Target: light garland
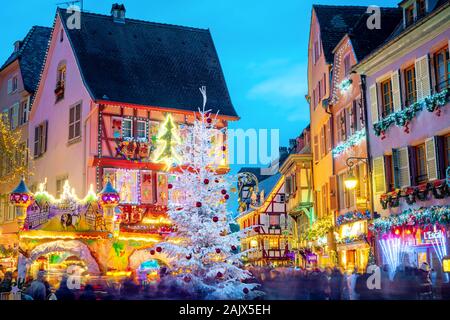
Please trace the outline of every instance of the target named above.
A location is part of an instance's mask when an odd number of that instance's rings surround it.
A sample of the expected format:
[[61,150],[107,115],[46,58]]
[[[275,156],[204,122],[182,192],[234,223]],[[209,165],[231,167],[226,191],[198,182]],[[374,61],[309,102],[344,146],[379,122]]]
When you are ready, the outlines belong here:
[[438,110],[438,117],[440,114],[439,108],[444,106],[447,102],[449,96],[448,95],[449,91],[445,89],[438,93],[433,94],[426,97],[420,101],[414,103],[410,106],[398,111],[394,112],[390,114],[386,117],[373,125],[373,129],[376,136],[384,135],[385,131],[390,127],[395,124],[399,127],[405,127],[405,130],[408,134],[409,128],[408,129],[409,122],[417,116],[417,114],[425,108],[429,112],[433,112]]
[[341,225],[363,220],[367,220],[371,219],[371,214],[368,210],[364,212],[355,211],[353,212],[349,212],[339,216],[337,219],[336,224],[337,226],[341,226]]
[[450,206],[432,206],[434,207],[415,209],[409,209],[398,215],[392,215],[387,217],[376,219],[371,227],[374,232],[380,234],[388,234],[393,228],[404,227],[420,227],[431,226],[437,224],[442,225],[446,225],[450,224]]
[[341,82],[338,86],[339,89],[342,95],[346,93],[350,88],[353,82],[352,79],[348,78],[341,81]]
[[345,141],[336,146],[332,151],[332,153],[333,157],[337,157],[348,150],[348,149],[357,145],[362,141],[366,139],[366,136],[365,129],[363,129],[356,132]]

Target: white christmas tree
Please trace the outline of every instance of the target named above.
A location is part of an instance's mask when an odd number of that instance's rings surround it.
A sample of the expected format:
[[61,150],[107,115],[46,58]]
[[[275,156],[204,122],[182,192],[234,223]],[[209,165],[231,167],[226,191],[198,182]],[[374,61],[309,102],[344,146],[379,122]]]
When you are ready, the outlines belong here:
[[207,100],[205,87],[200,89],[204,99],[203,108],[196,115],[196,120],[190,130],[191,139],[187,139],[188,143],[183,144],[178,147],[178,151],[184,156],[184,164],[179,172],[175,173],[175,180],[169,185],[170,199],[177,199],[169,204],[168,215],[176,226],[177,241],[173,241],[160,244],[158,249],[166,254],[173,262],[171,267],[177,274],[174,279],[178,286],[200,298],[217,300],[252,299],[264,293],[255,289],[260,285],[254,283],[244,283],[252,278],[251,273],[243,269],[240,260],[243,252],[238,253],[239,239],[243,232],[232,233],[229,226],[232,221],[232,214],[227,209],[228,192],[230,184],[226,177],[217,173],[218,163],[218,153],[223,154],[226,149],[225,145],[216,146],[218,131],[225,135],[225,129],[216,129],[218,121],[217,115],[212,115],[210,110],[205,110]]

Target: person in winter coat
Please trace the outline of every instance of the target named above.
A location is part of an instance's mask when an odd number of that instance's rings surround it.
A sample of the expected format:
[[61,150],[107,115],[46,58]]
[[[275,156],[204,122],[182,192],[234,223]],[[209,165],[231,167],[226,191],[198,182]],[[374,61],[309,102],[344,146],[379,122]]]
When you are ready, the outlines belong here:
[[418,290],[419,296],[420,299],[429,300],[431,300],[433,297],[432,283],[431,279],[430,270],[429,266],[427,262],[423,262],[421,266],[417,271],[418,284],[419,288]]
[[330,300],[341,300],[343,285],[343,276],[339,269],[336,266],[332,272],[330,282]]
[[46,292],[46,287],[44,284],[44,280],[45,272],[43,271],[39,271],[37,279],[33,281],[27,291],[27,294],[31,296],[34,300],[46,300],[47,297]]
[[94,290],[93,286],[89,284],[87,284],[84,289],[84,291],[81,295],[79,300],[84,301],[94,301],[97,299]]
[[75,294],[68,288],[67,283],[67,276],[66,276],[61,280],[59,288],[56,292],[55,294],[58,300],[65,301],[71,301],[75,300]]
[[0,284],[0,293],[4,293],[11,292],[12,286],[13,276],[12,272],[9,272],[9,271],[4,274],[4,277]]

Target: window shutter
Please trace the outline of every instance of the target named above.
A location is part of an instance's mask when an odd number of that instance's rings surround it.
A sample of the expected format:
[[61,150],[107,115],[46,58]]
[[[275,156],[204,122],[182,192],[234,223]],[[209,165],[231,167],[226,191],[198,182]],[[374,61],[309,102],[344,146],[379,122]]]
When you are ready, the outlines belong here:
[[325,142],[325,128],[326,127],[322,126],[321,131],[320,148],[321,159],[322,158],[323,158],[325,154],[326,149]]
[[291,177],[287,177],[285,183],[286,194],[289,195],[291,194],[291,182],[290,184]]
[[329,178],[330,194],[330,211],[333,211],[338,210],[337,188],[337,180],[336,176],[332,176]]
[[430,95],[431,91],[430,78],[429,61],[428,54],[415,61],[416,83],[417,96],[417,100],[420,101],[426,97]]
[[393,103],[394,111],[398,111],[402,109],[401,106],[401,96],[400,83],[400,79],[399,70],[396,70],[396,71],[392,73],[391,78],[392,85]]
[[294,194],[297,190],[297,183],[296,179],[297,177],[295,173],[292,176],[292,189]]
[[44,144],[43,147],[43,151],[41,152],[45,153],[47,151],[48,137],[48,121],[46,121],[44,122],[43,133],[43,140]]
[[436,146],[437,147],[436,139],[437,138],[433,137],[426,140],[425,143],[426,158],[428,179],[431,180],[429,181],[438,179],[438,166],[436,154],[437,154]]
[[327,150],[329,153],[332,149],[332,118],[330,117],[329,121],[328,119],[327,130]]
[[373,179],[374,193],[376,194],[380,194],[386,192],[385,173],[384,158],[382,155],[381,157],[377,157],[373,159]]
[[319,150],[318,141],[318,137],[316,134],[314,137],[314,161],[317,162],[318,162],[319,156]]
[[9,80],[8,78],[7,85],[7,92],[9,95],[12,91],[12,78],[10,78]]
[[410,165],[409,156],[409,151],[408,147],[406,147],[398,149],[398,154],[397,158],[398,164],[398,183],[400,188],[404,188],[407,187],[411,185]]
[[340,174],[338,178],[339,180],[338,188],[339,198],[339,202],[338,206],[341,210],[342,209],[345,207],[345,199],[344,201],[345,195],[345,190],[344,179],[344,175]]
[[369,90],[370,92],[370,102],[371,114],[372,124],[374,124],[379,121],[378,106],[377,86],[376,84],[375,84],[371,86]]
[[400,188],[400,175],[399,158],[399,154],[398,149],[392,149],[392,161],[393,173],[392,171],[394,183],[394,188]]
[[38,127],[35,127],[34,138],[34,156],[35,158],[38,157],[39,153],[39,138],[40,134],[39,132],[40,126],[36,126]]

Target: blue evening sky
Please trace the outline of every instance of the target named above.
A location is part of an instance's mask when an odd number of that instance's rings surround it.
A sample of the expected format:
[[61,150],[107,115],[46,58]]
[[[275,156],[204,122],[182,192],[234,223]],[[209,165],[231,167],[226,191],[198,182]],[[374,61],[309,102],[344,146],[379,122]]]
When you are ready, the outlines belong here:
[[[234,105],[241,118],[239,122],[232,124],[232,128],[280,129],[281,145],[287,145],[290,138],[295,138],[309,122],[309,114],[305,96],[307,92],[307,54],[309,23],[313,1],[297,0],[261,0],[257,1],[229,0],[150,0],[123,0],[127,10],[127,16],[138,19],[211,29]],[[2,9],[0,13],[0,60],[4,61],[10,53],[15,40],[22,39],[33,25],[51,26],[59,0],[17,0],[13,1],[2,1]],[[315,0],[318,4],[396,6],[398,0]],[[84,0],[85,10],[108,15],[113,1]]]

